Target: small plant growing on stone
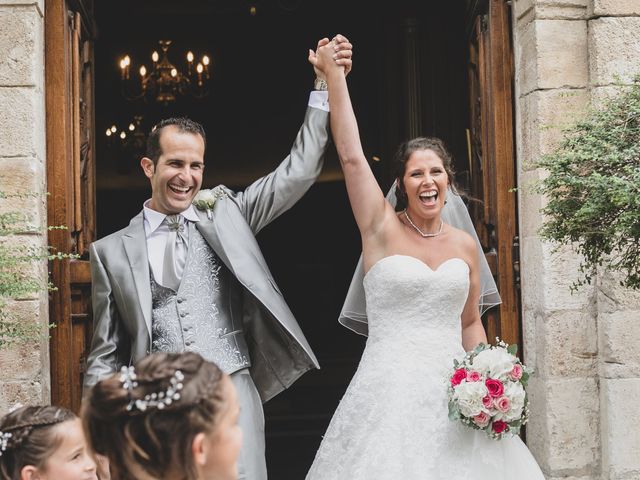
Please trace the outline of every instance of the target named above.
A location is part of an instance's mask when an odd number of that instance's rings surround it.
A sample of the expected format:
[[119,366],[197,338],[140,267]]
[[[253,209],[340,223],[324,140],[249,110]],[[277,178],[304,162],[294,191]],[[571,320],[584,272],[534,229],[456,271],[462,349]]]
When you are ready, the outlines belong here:
[[573,289],[591,282],[600,266],[622,273],[621,285],[634,289],[640,289],[640,74],[629,87],[625,87],[618,96],[605,100],[599,108],[592,109],[587,116],[566,131],[562,142],[555,152],[543,157],[537,165],[548,170],[549,175],[534,188],[549,199],[543,212],[546,218],[540,232],[543,238],[562,244],[571,245],[583,258],[580,266],[581,278],[574,283]]
[[[27,216],[18,212],[9,212],[0,215],[0,349],[4,348],[11,344],[37,341],[41,339],[47,334],[48,327],[32,319],[19,318],[15,310],[15,300],[32,298],[40,292],[56,289],[50,282],[43,282],[38,273],[37,265],[43,260],[58,260],[66,258],[77,258],[77,255],[51,251],[51,247],[46,247],[19,245],[12,244],[10,240],[13,235],[20,234],[24,235],[41,233],[39,229],[30,224]],[[21,198],[29,196],[39,196],[39,194],[6,194],[0,191],[0,199]],[[48,230],[67,228],[62,226],[51,226]],[[50,323],[49,328],[55,326]]]

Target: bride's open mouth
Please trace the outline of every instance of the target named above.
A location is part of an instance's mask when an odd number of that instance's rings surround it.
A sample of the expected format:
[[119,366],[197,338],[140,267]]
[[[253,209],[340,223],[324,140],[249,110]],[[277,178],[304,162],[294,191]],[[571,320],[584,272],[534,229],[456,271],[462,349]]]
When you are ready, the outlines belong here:
[[437,201],[438,195],[438,194],[437,190],[429,190],[427,191],[421,192],[419,195],[420,202],[425,205],[430,206],[435,205]]

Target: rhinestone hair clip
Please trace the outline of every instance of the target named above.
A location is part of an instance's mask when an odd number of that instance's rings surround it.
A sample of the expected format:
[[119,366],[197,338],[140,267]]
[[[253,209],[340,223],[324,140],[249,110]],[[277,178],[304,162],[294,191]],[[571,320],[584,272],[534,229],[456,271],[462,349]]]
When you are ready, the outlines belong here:
[[12,435],[12,434],[8,432],[4,432],[0,431],[0,457],[7,449],[8,442]]
[[[149,408],[155,408],[162,410],[181,398],[180,392],[183,388],[184,375],[180,370],[176,370],[170,380],[170,385],[166,390],[145,395],[143,399],[131,400],[125,409],[130,412],[135,408],[141,412],[145,411]],[[124,389],[130,393],[134,388],[138,386],[135,371],[133,366],[123,366],[121,370],[120,380]]]

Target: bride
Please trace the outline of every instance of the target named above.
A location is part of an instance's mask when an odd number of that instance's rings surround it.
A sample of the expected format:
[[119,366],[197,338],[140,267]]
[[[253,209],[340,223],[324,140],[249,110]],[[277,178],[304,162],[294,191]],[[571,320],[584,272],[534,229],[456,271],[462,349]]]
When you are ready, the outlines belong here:
[[516,435],[498,441],[487,438],[486,434],[447,420],[447,376],[453,360],[487,339],[479,313],[481,267],[476,240],[466,233],[444,222],[442,213],[453,180],[450,156],[440,139],[416,138],[399,147],[396,195],[405,208],[398,213],[385,198],[365,158],[342,67],[333,63],[334,45],[330,43],[309,55],[310,62],[325,73],[329,89],[332,133],[344,173],[349,198],[362,239],[368,339],[359,367],[333,417],[306,480],[350,480],[497,479],[518,478],[522,480],[544,478],[530,452]]

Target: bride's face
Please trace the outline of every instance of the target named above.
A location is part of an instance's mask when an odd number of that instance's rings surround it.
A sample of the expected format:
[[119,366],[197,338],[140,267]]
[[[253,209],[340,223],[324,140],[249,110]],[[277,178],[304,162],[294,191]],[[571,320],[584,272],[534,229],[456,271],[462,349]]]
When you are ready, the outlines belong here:
[[419,215],[425,218],[432,218],[439,214],[444,205],[449,181],[442,159],[432,150],[420,150],[412,153],[405,165],[405,172],[402,180],[408,201],[408,209],[415,215]]

